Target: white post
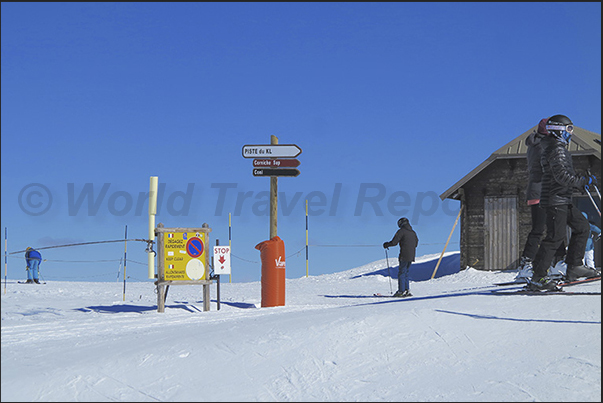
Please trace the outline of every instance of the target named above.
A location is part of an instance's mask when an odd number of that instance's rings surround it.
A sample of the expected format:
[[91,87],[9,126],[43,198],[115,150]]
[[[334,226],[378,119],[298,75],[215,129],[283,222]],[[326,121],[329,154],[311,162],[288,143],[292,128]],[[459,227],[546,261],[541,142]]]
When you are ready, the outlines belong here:
[[[158,176],[150,176],[149,201],[149,240],[154,242],[155,238],[155,216],[157,212],[157,203],[158,181]],[[154,259],[155,257],[153,253],[148,253],[148,279],[155,279],[155,274]]]

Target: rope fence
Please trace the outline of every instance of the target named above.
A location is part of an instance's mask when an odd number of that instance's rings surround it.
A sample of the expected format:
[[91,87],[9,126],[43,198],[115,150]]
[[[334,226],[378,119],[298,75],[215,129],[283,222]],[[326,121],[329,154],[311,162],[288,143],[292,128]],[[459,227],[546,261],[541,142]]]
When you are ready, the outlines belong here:
[[[91,245],[96,244],[113,243],[117,242],[136,241],[144,242],[149,243],[153,241],[145,239],[119,239],[117,240],[112,240],[98,241],[78,243],[67,244],[61,245],[57,245],[45,247],[35,248],[35,250],[44,250],[58,248],[76,246]],[[18,251],[8,253],[11,255],[19,253],[23,253],[27,251],[27,249]]]
[[[378,244],[309,244],[308,247],[333,248],[338,248],[351,247],[355,248],[360,247],[375,247],[382,248],[382,245]],[[122,240],[99,241],[50,246],[46,247],[34,248],[36,250],[41,250],[66,247],[100,244],[108,243],[123,242],[127,240],[121,239]],[[70,263],[95,263],[120,262],[124,259],[89,260],[69,260],[43,259],[43,262]],[[262,262],[255,260],[250,260],[231,253],[231,256],[245,262],[258,264]],[[285,257],[287,259],[297,257],[305,250],[305,246],[297,251]],[[8,253],[8,257],[18,259],[22,259],[22,257],[13,255],[26,252],[26,250],[21,250]],[[128,263],[133,263],[145,266],[149,264],[128,259]],[[148,240],[142,239],[129,239],[126,241],[134,241],[149,242]],[[420,245],[442,245],[445,243],[426,243]],[[460,244],[456,242],[452,244]]]
[[[285,257],[285,259],[296,258],[302,256],[302,252],[306,251],[306,262],[308,259],[308,248],[382,248],[382,244],[307,244],[295,252]],[[154,241],[139,238],[129,239],[126,237],[122,239],[85,242],[57,245],[35,248],[35,250],[46,250],[58,248],[115,243],[136,242],[143,242],[149,244],[155,243]],[[117,275],[119,277],[124,259],[87,260],[75,260],[43,259],[43,262],[64,263],[113,263],[120,262],[119,269]],[[112,272],[98,273],[91,275],[67,276],[69,277],[62,276],[60,279],[82,279],[103,277],[116,274],[113,270]],[[7,257],[22,259],[23,257],[14,255],[25,253],[28,249],[20,250],[8,253],[6,250],[6,239],[5,241],[5,265]],[[261,262],[256,260],[247,259],[236,255],[231,252],[231,257],[247,263],[260,264]],[[127,262],[137,264],[142,266],[146,266],[149,264],[128,259]],[[145,281],[148,279],[140,279],[130,276],[125,276],[126,279],[133,279],[141,281]],[[444,243],[421,243],[421,245],[444,245]],[[453,242],[453,244],[461,244],[458,242]],[[58,278],[49,277],[54,279]]]

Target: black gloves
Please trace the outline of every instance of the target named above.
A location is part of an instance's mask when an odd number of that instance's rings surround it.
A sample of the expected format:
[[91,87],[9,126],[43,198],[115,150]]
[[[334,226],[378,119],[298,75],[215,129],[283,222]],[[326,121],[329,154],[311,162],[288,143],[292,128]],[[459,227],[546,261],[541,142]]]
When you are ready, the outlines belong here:
[[383,248],[386,249],[390,248],[389,247],[389,242],[384,242],[383,244]]

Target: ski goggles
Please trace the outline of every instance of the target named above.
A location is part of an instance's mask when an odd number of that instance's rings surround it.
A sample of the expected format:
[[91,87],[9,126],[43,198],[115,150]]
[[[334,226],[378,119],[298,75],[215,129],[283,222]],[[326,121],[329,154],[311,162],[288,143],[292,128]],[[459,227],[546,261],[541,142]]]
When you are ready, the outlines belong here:
[[553,130],[566,131],[571,134],[573,134],[574,128],[574,126],[572,125],[546,125],[546,129],[549,130]]

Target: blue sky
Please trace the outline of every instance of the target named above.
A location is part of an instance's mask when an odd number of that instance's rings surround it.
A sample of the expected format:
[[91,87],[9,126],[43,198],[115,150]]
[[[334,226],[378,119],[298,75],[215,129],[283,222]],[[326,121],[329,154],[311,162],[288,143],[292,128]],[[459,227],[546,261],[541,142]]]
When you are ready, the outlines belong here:
[[[1,222],[8,232],[8,250],[123,238],[126,224],[129,238],[147,238],[147,205],[142,194],[148,191],[149,176],[158,176],[164,190],[157,221],[169,227],[210,225],[210,243],[228,243],[228,217],[232,213],[232,281],[260,280],[259,252],[254,245],[269,238],[268,198],[269,179],[252,176],[252,160],[241,156],[244,144],[268,144],[274,134],[281,144],[297,144],[302,150],[299,177],[279,179],[278,235],[285,241],[288,278],[305,276],[305,199],[309,199],[310,275],[336,272],[385,258],[381,244],[393,236],[398,218],[408,216],[420,239],[417,255],[441,253],[456,218],[458,201],[441,202],[437,197],[496,150],[536,124],[541,118],[562,112],[578,126],[601,134],[601,3],[519,3],[1,3]],[[43,250],[42,276],[48,280],[116,280],[125,245],[115,243]],[[147,281],[145,243],[129,242],[127,272],[132,280]],[[9,278],[25,278],[22,253],[8,258]],[[447,250],[459,250],[457,226]],[[396,265],[397,247],[389,250],[390,264]]]

